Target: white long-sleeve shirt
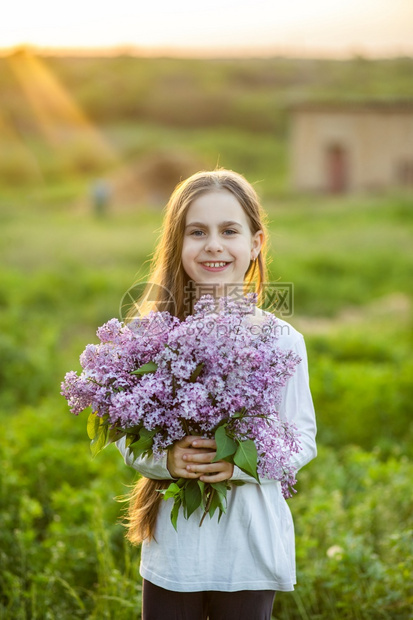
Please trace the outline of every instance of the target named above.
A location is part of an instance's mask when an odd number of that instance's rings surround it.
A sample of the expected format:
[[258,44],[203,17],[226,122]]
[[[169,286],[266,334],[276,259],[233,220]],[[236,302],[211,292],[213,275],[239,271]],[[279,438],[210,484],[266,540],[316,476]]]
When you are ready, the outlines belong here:
[[[290,510],[282,495],[280,482],[263,478],[260,485],[236,466],[231,480],[241,480],[246,483],[241,486],[233,485],[227,496],[227,510],[218,524],[217,512],[211,520],[208,515],[200,528],[201,508],[197,509],[188,520],[179,514],[176,532],[171,523],[170,516],[172,500],[162,501],[156,523],[155,540],[144,541],[142,545],[140,572],[142,577],[156,585],[169,590],[186,592],[216,590],[220,591],[265,590],[292,591],[296,582],[294,527]],[[309,384],[306,349],[302,335],[286,322],[278,318],[279,332],[278,346],[285,349],[291,349],[303,359],[285,386],[279,413],[282,418],[295,423],[300,434],[301,451],[294,455],[293,464],[299,469],[316,456],[316,426],[314,410]],[[152,457],[134,459],[122,438],[117,445],[126,462],[146,477],[154,479],[172,479],[166,466],[167,454],[159,461]]]

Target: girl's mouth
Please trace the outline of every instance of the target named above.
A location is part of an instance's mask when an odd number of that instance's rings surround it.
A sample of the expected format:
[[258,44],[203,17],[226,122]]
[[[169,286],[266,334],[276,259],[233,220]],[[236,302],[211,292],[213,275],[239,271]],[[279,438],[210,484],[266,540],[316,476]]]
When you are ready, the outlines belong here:
[[231,264],[230,262],[218,261],[210,261],[206,262],[200,263],[203,268],[208,271],[213,272],[217,272],[225,270],[227,266]]

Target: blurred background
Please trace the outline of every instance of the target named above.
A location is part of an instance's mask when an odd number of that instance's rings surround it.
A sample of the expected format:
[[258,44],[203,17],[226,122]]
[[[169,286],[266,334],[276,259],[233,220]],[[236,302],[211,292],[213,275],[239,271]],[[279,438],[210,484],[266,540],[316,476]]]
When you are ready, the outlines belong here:
[[201,8],[182,0],[144,4],[119,0],[116,8],[93,1],[60,6],[41,0],[28,8],[20,1],[4,9],[0,32],[0,419],[0,619],[138,618],[140,605],[139,550],[128,547],[120,521],[123,505],[114,498],[123,496],[136,478],[112,445],[92,461],[86,433],[86,414],[73,417],[59,391],[65,372],[79,368],[79,356],[87,343],[97,341],[95,328],[119,313],[122,296],[140,278],[144,279],[159,233],[164,205],[175,184],[195,171],[223,166],[241,172],[256,188],[270,219],[270,280],[294,283],[294,315],[288,320],[304,334],[308,349],[311,384],[318,420],[319,457],[300,473],[297,496],[288,501],[296,523],[298,585],[295,592],[276,596],[274,619],[408,619],[413,605],[412,428],[413,106],[413,6],[409,0],[316,1],[211,1]]

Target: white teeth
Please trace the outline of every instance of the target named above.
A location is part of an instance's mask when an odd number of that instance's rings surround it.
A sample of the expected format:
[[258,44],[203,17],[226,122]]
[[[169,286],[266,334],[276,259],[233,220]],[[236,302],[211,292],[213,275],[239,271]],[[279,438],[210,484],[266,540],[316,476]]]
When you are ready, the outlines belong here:
[[214,263],[210,262],[205,262],[204,265],[208,267],[221,267],[226,265],[228,263],[224,262],[218,262]]

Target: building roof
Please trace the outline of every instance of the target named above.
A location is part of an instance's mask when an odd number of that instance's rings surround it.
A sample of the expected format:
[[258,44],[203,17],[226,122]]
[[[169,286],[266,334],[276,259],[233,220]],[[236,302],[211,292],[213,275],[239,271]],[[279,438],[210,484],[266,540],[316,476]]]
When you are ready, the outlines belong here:
[[368,99],[328,100],[313,100],[292,102],[289,107],[290,112],[307,112],[352,113],[378,112],[383,113],[413,113],[413,98],[407,98],[405,99]]

